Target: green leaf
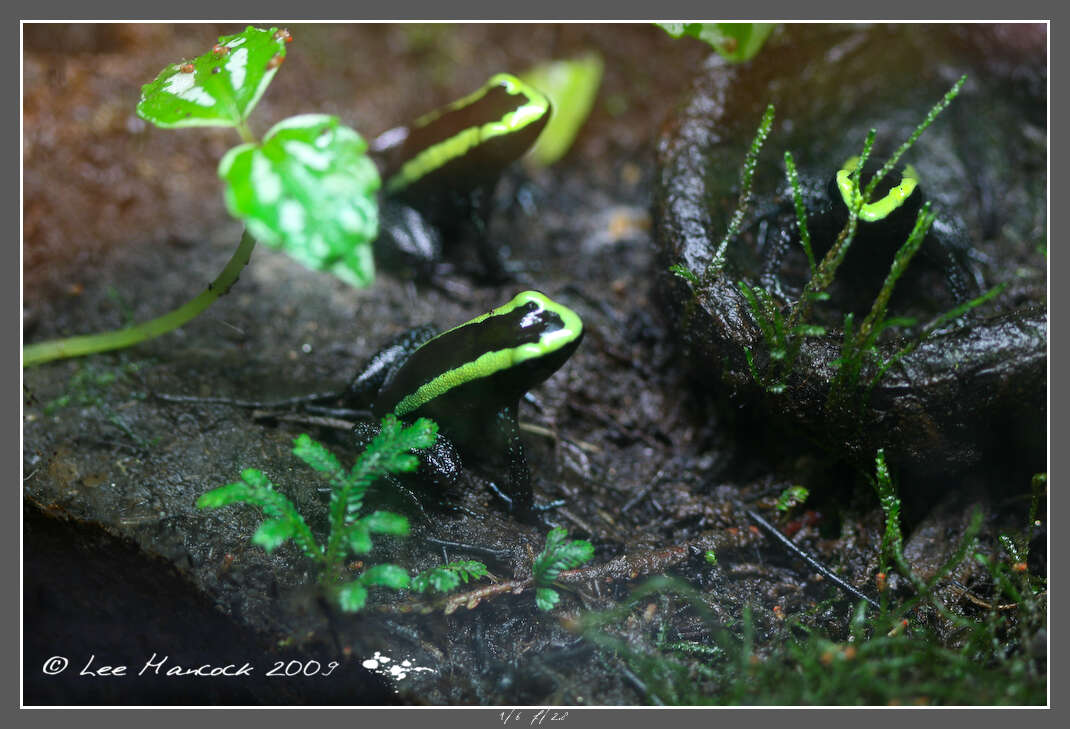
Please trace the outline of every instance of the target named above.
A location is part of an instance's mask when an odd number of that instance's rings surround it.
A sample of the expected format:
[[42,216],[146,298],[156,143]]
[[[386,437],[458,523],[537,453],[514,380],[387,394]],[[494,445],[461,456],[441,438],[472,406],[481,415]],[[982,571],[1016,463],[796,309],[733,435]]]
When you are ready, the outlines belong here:
[[484,563],[473,560],[451,562],[446,566],[455,571],[459,574],[465,583],[470,579],[478,579],[488,575],[489,571],[487,567]]
[[389,587],[396,590],[408,588],[410,581],[407,571],[397,565],[391,564],[379,564],[367,569],[359,578],[361,584]]
[[140,117],[162,128],[198,126],[237,126],[244,122],[261,97],[286,55],[286,44],[291,37],[287,31],[274,28],[267,30],[250,27],[238,34],[220,37],[216,47],[191,61],[173,64],[165,68],[154,81],[143,86],[137,112]]
[[437,425],[428,419],[420,418],[412,425],[403,427],[402,423],[393,415],[387,415],[382,419],[380,431],[362,454],[352,470],[351,477],[355,478],[357,474],[366,473],[374,477],[384,473],[410,472],[418,469],[419,459],[409,452],[413,450],[425,449],[433,445],[437,436]]
[[548,534],[545,548],[536,559],[533,565],[533,573],[536,584],[542,586],[546,586],[553,582],[561,571],[577,567],[588,561],[593,557],[594,549],[590,542],[583,540],[576,540],[566,541],[567,531],[561,527],[553,528]]
[[[426,418],[420,418],[412,424],[400,430],[394,437],[397,443],[396,448],[410,451],[430,448],[436,441],[438,430],[437,424]],[[392,418],[394,416],[386,416]]]
[[785,512],[796,506],[800,505],[806,501],[809,495],[808,489],[800,485],[795,485],[785,489],[779,496],[776,506],[778,511]]
[[386,534],[401,536],[409,535],[409,522],[404,516],[386,511],[376,511],[360,520],[371,533]]
[[261,144],[244,144],[230,150],[219,163],[219,174],[226,184],[224,195],[228,212],[244,221],[252,234],[264,243],[280,248],[304,265],[315,270],[327,270],[355,287],[367,286],[375,277],[370,244],[378,234],[378,206],[376,195],[381,183],[376,167],[366,155],[367,144],[356,131],[340,124],[336,116],[310,114],[288,118],[271,128]]
[[276,491],[268,478],[257,469],[244,469],[242,473],[243,482],[230,484],[210,491],[200,497],[197,502],[198,508],[213,508],[235,503],[247,503],[261,508],[268,518],[253,536],[252,541],[270,552],[288,538],[293,538],[305,555],[319,561],[323,559],[322,551],[300,513],[285,495]]
[[535,599],[537,607],[541,610],[548,611],[552,610],[560,600],[560,595],[554,589],[547,587],[540,587],[536,589]]
[[688,281],[693,286],[698,286],[700,282],[698,276],[683,264],[674,264],[669,267],[668,271],[676,276]]
[[269,553],[281,545],[294,534],[294,524],[286,518],[265,520],[253,535],[251,541],[261,547]]
[[776,25],[772,23],[655,23],[670,35],[676,38],[686,36],[702,40],[711,46],[725,59],[734,62],[744,62],[756,55]]
[[307,434],[301,434],[294,439],[293,453],[308,465],[315,470],[328,473],[335,473],[342,470],[342,466],[336,457],[325,446],[314,440]]
[[271,489],[272,486],[267,476],[257,469],[250,468],[242,470],[241,477],[245,482],[255,489]]
[[367,602],[368,590],[358,581],[354,581],[344,585],[338,590],[337,595],[338,603],[342,610],[349,612],[356,612],[362,609]]
[[243,482],[235,482],[209,491],[199,497],[196,502],[197,509],[216,508],[236,503],[247,502],[251,497],[253,492],[249,485]]
[[371,533],[367,527],[362,522],[358,522],[345,528],[346,538],[350,548],[355,554],[365,554],[371,551],[372,547]]
[[[371,549],[369,527],[363,520],[357,521],[366,491],[376,479],[388,473],[415,469],[420,461],[407,451],[414,448],[423,448],[432,444],[437,436],[437,425],[425,418],[418,419],[412,426],[404,427],[395,416],[389,415],[383,418],[379,432],[360,455],[350,471],[340,475],[331,497],[329,517],[330,535],[325,554],[328,564],[343,559],[347,543],[358,553],[364,553]],[[375,516],[385,533],[402,533],[400,522],[390,521],[391,517]],[[346,528],[355,523],[361,524],[362,532],[349,532]]]
[[426,592],[429,587],[441,593],[449,592],[457,587],[462,581],[467,583],[469,579],[478,579],[488,574],[487,567],[482,562],[474,561],[455,561],[423,571],[412,579],[411,588],[418,592]]
[[436,567],[425,571],[413,578],[411,585],[413,590],[422,593],[431,588],[440,593],[446,593],[457,587],[460,583],[460,576],[455,572],[444,567]]
[[600,55],[593,52],[577,59],[544,62],[519,75],[521,79],[550,98],[552,106],[551,118],[530,152],[529,157],[537,164],[548,167],[565,155],[591,111],[601,82],[604,64]]

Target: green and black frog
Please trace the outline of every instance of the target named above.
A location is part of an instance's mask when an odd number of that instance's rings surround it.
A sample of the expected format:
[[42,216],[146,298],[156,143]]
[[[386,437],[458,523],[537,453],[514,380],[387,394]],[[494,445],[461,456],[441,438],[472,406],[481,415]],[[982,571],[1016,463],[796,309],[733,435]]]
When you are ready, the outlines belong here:
[[[859,214],[856,235],[836,275],[839,291],[835,309],[865,314],[880,289],[894,257],[909,236],[927,199],[917,170],[908,163],[885,175]],[[963,302],[981,294],[982,282],[974,264],[978,255],[964,225],[945,210],[935,209],[937,216],[898,291],[907,290],[903,296],[917,297],[920,281],[945,307]],[[786,184],[759,212],[753,225],[761,284],[786,300],[798,298],[810,272],[800,264],[802,251],[792,191]],[[859,177],[857,189],[851,180],[860,159],[855,156],[849,158],[830,176],[822,178],[799,178],[815,260],[822,260],[848,222],[849,207],[886,160],[869,158]],[[796,275],[783,275],[794,268],[787,263],[794,258]]]
[[378,159],[384,182],[380,213],[380,234],[375,244],[375,258],[387,268],[410,272],[419,278],[431,278],[444,257],[451,258],[458,245],[475,244],[485,278],[495,282],[509,279],[500,247],[488,238],[487,227],[497,183],[503,171],[531,147],[551,117],[551,104],[543,94],[511,74],[497,74],[478,90],[446,106],[421,117],[408,126],[388,130],[375,139],[370,146],[372,154]]
[[583,322],[574,311],[536,291],[524,291],[497,308],[438,334],[430,325],[416,327],[401,334],[371,357],[339,397],[345,407],[369,411],[375,417],[356,426],[357,441],[366,442],[376,433],[376,422],[389,413],[406,420],[427,416],[438,424],[440,435],[434,447],[424,454],[418,478],[442,490],[454,486],[463,465],[476,468],[488,477],[491,488],[506,502],[510,511],[523,519],[531,516],[535,509],[531,477],[519,432],[517,413],[520,398],[559,369],[578,347],[583,335]]

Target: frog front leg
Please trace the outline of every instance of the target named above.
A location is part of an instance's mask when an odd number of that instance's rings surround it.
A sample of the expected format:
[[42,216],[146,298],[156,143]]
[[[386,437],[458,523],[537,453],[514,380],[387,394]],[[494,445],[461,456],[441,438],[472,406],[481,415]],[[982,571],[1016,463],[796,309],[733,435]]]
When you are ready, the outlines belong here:
[[469,245],[473,246],[478,257],[479,269],[471,274],[491,284],[500,284],[513,280],[506,263],[506,249],[491,238],[489,231],[497,181],[496,177],[491,179],[469,180],[455,189],[436,196],[434,203],[430,208],[437,211],[435,215],[427,217],[441,230],[443,246],[447,251],[455,251]]
[[492,437],[498,441],[493,452],[500,454],[505,461],[509,478],[509,494],[506,500],[511,511],[522,518],[528,519],[534,513],[534,499],[531,475],[520,434],[516,404],[502,408],[495,416]]
[[499,284],[515,279],[508,271],[507,260],[507,248],[492,239],[489,233],[489,223],[496,183],[486,183],[473,189],[469,196],[469,208],[466,224],[467,236],[474,241],[479,258],[483,268],[483,275],[490,283]]
[[959,221],[937,217],[920,251],[922,257],[932,266],[943,273],[951,298],[956,304],[963,303],[980,295],[985,288],[983,277],[974,265],[972,244],[964,225]]

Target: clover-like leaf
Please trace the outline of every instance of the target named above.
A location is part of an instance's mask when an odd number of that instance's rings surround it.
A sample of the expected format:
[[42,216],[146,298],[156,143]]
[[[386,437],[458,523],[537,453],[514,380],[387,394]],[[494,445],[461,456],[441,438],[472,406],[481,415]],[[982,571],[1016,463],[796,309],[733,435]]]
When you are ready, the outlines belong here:
[[263,94],[286,55],[286,45],[292,38],[286,29],[260,29],[249,26],[240,34],[220,37],[218,43],[206,53],[192,60],[173,64],[165,68],[154,81],[143,86],[137,112],[140,117],[164,128],[199,126],[237,126],[247,118]]
[[774,23],[656,23],[674,38],[685,36],[696,38],[705,42],[711,46],[728,61],[737,62],[747,61],[758,53],[767,38],[775,27]]
[[336,116],[309,114],[285,119],[270,130],[261,144],[244,144],[230,150],[220,162],[219,175],[226,182],[225,201],[231,214],[243,220],[254,237],[271,246],[280,248],[304,265],[315,270],[328,270],[357,288],[370,284],[375,275],[370,243],[378,235],[378,211],[376,193],[381,183],[376,167],[366,155],[367,144],[356,131],[340,124]]

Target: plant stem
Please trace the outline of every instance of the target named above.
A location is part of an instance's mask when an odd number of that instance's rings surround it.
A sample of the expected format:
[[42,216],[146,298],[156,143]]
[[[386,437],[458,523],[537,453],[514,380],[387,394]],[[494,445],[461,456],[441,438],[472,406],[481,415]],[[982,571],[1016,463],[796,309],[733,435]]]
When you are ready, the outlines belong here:
[[787,177],[792,191],[795,210],[800,237],[800,242],[808,259],[811,277],[816,273],[816,264],[812,250],[810,233],[808,229],[805,205],[803,200],[796,168],[790,151],[785,151],[784,159]]
[[246,120],[242,119],[235,127],[236,130],[244,143],[256,143],[257,139],[249,127]]
[[23,366],[28,367],[59,359],[81,356],[128,347],[164,334],[178,328],[194,318],[221,296],[227,293],[232,285],[237,281],[241,271],[249,261],[255,240],[246,230],[243,234],[237,249],[220,274],[205,290],[184,305],[160,317],[135,326],[103,333],[78,336],[33,344],[23,347]]
[[[805,286],[800,299],[792,309],[788,322],[787,329],[792,330],[801,322],[807,322],[815,296],[823,292],[832,284],[837,270],[846,255],[856,233],[859,213],[868,200],[868,192],[856,196],[849,210],[848,220],[840,232],[835,242],[826,254]],[[859,189],[858,183],[860,172],[871,152],[876,134],[876,129],[870,129],[865,140],[862,152],[852,178],[855,192]],[[793,363],[799,342],[796,340],[789,355],[789,363]]]
[[740,184],[741,190],[738,204],[731,218],[726,232],[715,252],[702,278],[703,285],[708,287],[714,278],[719,275],[724,266],[726,250],[729,243],[737,237],[746,215],[751,198],[753,178],[755,172],[760,151],[771,130],[775,115],[775,107],[769,103],[764,113],[755,137],[745,157]]
[[[926,117],[915,129],[911,135],[885,163],[879,171],[870,180],[865,190],[865,196],[867,201],[883,178],[887,174],[897,165],[900,158],[908,151],[921,135],[936,118],[956,97],[967,79],[967,75],[962,75],[954,85],[934,107],[929,111]],[[861,161],[857,170],[861,170]]]
[[874,342],[886,315],[887,307],[896,284],[921,246],[936,217],[931,211],[931,202],[927,201],[919,212],[914,226],[906,241],[897,252],[884,282],[868,314],[860,325],[857,336],[857,349],[867,348]]

